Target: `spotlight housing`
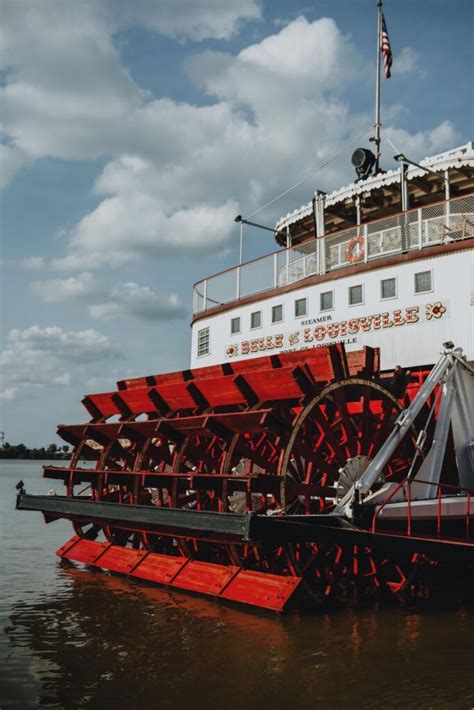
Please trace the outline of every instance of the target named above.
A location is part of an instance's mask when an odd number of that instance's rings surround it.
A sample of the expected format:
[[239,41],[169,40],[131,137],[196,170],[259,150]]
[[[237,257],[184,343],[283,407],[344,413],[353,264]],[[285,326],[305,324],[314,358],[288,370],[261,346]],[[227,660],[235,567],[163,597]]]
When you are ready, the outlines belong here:
[[351,161],[356,170],[358,176],[358,180],[366,179],[369,176],[376,161],[375,155],[369,149],[363,148],[357,148],[352,155]]

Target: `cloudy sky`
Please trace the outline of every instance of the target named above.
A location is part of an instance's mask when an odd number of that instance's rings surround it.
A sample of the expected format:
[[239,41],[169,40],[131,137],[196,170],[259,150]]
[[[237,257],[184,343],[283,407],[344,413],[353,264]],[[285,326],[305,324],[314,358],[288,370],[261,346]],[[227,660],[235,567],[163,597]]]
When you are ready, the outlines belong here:
[[[1,0],[1,139],[2,347],[1,424],[8,441],[39,445],[55,441],[56,424],[84,420],[80,399],[85,393],[110,390],[117,379],[186,367],[189,361],[192,282],[234,264],[238,255],[238,231],[232,219],[238,213],[248,215],[343,148],[373,123],[376,0],[89,0]],[[472,139],[472,0],[385,0],[384,8],[394,55],[393,77],[383,82],[383,122],[391,141],[416,160]],[[316,188],[329,190],[351,180],[350,151],[258,216],[266,224],[311,199]],[[245,259],[274,249],[270,233],[246,232]],[[393,167],[391,147],[383,145],[383,166]]]

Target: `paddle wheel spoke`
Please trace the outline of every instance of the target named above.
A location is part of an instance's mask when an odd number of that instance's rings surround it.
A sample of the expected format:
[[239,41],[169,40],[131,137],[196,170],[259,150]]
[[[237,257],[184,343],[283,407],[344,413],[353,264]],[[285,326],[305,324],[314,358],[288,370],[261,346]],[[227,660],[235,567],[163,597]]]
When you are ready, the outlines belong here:
[[[329,385],[303,408],[296,419],[282,462],[281,470],[286,479],[286,490],[284,507],[287,512],[317,512],[335,497],[333,486],[338,484],[338,495],[342,495],[341,482],[346,492],[365,469],[380,446],[401,410],[400,404],[389,392],[373,381],[356,378]],[[387,475],[399,480],[407,472],[413,456],[414,444],[413,440],[403,446],[402,457],[398,451],[387,467]],[[298,496],[299,506],[295,501]]]

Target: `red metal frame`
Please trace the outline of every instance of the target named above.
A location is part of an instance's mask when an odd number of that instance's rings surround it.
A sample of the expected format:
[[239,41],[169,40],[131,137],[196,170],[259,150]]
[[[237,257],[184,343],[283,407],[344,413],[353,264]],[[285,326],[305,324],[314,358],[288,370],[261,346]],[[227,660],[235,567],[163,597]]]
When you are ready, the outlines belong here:
[[[89,423],[60,426],[57,432],[75,447],[69,465],[44,467],[44,476],[63,482],[68,496],[83,496],[94,501],[233,513],[254,512],[277,515],[326,513],[333,509],[339,470],[350,456],[373,456],[386,437],[401,409],[419,388],[429,371],[414,372],[408,380],[399,372],[380,380],[378,351],[369,348],[347,355],[340,344],[324,348],[258,358],[254,360],[122,381],[115,392],[88,395],[83,402],[91,415]],[[317,542],[231,543],[216,536],[201,537],[187,533],[94,525],[86,520],[72,524],[77,535],[57,552],[59,556],[135,578],[282,612],[302,596],[319,602],[339,594],[382,593],[400,594],[414,588],[413,578],[421,563],[412,513],[411,483],[406,479],[415,448],[411,438],[388,464],[389,475],[398,485],[377,510],[366,533],[373,537],[386,536],[386,531],[380,531],[380,513],[402,486],[407,484],[408,500],[407,531],[391,531],[390,536],[414,540],[409,559],[382,552],[370,542],[323,539]],[[439,485],[437,539],[441,539],[441,491],[448,489],[444,483]],[[96,463],[93,468],[80,466],[82,455]],[[469,491],[464,538],[469,539]]]

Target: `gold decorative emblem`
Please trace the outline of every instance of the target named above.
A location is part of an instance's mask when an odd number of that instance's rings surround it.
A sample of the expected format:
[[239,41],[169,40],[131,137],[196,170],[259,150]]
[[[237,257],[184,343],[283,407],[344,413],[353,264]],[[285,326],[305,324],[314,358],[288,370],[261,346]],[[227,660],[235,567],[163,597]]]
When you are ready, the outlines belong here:
[[230,344],[226,350],[226,353],[228,357],[234,357],[238,355],[238,345],[236,344]]
[[299,335],[300,335],[298,331],[295,332],[290,334],[289,334],[288,338],[289,344],[290,347],[299,343]]
[[437,318],[437,319],[441,318],[446,311],[446,307],[439,301],[432,304],[426,304],[425,308],[425,312],[427,320],[431,320],[433,318]]

